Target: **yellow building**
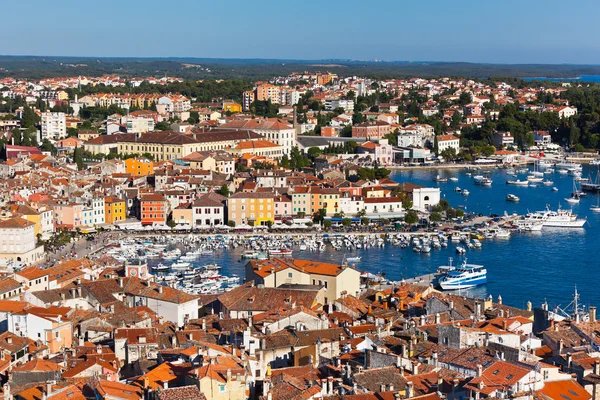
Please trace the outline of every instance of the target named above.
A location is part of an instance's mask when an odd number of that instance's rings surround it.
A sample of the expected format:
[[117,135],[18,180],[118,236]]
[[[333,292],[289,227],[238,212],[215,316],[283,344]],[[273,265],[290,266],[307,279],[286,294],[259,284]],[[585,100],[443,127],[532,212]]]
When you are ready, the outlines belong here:
[[119,198],[117,197],[109,196],[105,198],[105,223],[111,224],[117,221],[122,221],[126,219],[127,214],[126,209],[127,209],[125,200]]
[[34,229],[34,236],[37,237],[37,235],[42,233],[42,215],[36,210],[28,205],[19,205],[16,211],[17,214],[21,214],[22,218],[34,223],[35,224]]
[[228,199],[228,203],[229,221],[235,222],[235,226],[246,224],[253,226],[267,225],[269,222],[273,223],[275,214],[274,203],[274,193],[248,193],[240,192],[235,194]]
[[143,158],[129,158],[124,161],[126,169],[126,173],[130,174],[134,176],[146,176],[153,175],[153,162],[147,159]]
[[331,188],[322,188],[318,187],[316,188],[311,188],[311,213],[314,214],[318,212],[319,210],[324,209],[327,211],[327,215],[330,216],[334,214],[339,212],[340,208],[339,195],[339,190]]
[[223,111],[226,112],[228,111],[232,113],[237,113],[242,112],[242,105],[230,100],[225,100],[223,103]]

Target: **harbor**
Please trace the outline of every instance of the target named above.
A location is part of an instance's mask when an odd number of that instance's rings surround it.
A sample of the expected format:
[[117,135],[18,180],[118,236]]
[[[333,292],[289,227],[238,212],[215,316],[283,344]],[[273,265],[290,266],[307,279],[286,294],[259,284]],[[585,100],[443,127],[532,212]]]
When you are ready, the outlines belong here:
[[[506,180],[535,177],[535,166],[525,169],[505,169],[434,171],[427,170],[394,172],[391,177],[399,182],[409,179],[413,182],[441,187],[443,197],[453,206],[479,215],[467,223],[449,221],[435,229],[412,231],[338,232],[247,232],[243,234],[226,233],[214,235],[183,233],[122,233],[126,239],[113,243],[94,256],[109,255],[122,262],[146,261],[159,282],[195,294],[219,293],[235,287],[244,281],[246,263],[252,259],[266,259],[272,257],[289,257],[349,265],[384,285],[407,283],[439,286],[439,266],[447,266],[450,257],[456,266],[468,259],[469,264],[484,266],[487,271],[487,282],[471,287],[459,288],[464,295],[482,297],[501,295],[507,303],[521,308],[529,301],[542,299],[557,304],[569,297],[575,284],[590,303],[600,300],[592,283],[599,276],[587,253],[598,246],[600,215],[592,210],[597,202],[595,193],[583,198],[576,204],[569,204],[563,200],[573,194],[574,176],[553,171],[543,175],[553,181],[553,186],[507,185]],[[597,177],[596,166],[583,166],[579,175]],[[565,285],[559,286],[547,279],[558,274]],[[475,180],[475,176],[484,176],[488,180],[485,185]],[[542,229],[538,219],[552,218]],[[513,193],[520,201],[509,201],[506,196]],[[455,189],[470,190],[471,196],[465,196]],[[527,292],[519,289],[527,284]]]

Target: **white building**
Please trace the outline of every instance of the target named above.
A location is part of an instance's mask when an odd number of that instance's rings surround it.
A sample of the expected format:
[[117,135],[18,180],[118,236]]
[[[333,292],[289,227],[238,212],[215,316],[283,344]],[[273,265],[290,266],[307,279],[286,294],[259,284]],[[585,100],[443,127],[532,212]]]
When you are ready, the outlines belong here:
[[456,154],[460,151],[460,139],[453,135],[441,135],[437,137],[438,147],[439,154],[445,150],[450,148],[454,149]]
[[29,265],[38,263],[44,260],[44,250],[43,246],[37,246],[37,239],[35,235],[35,223],[19,217],[15,217],[0,222],[0,259],[9,259],[15,263]]
[[364,208],[367,217],[378,218],[396,218],[404,216],[404,211],[400,199],[396,197],[373,197],[364,199]]
[[427,211],[433,206],[437,205],[440,201],[441,192],[439,188],[432,188],[420,187],[416,186],[412,189],[412,193],[413,209],[420,211]]
[[91,201],[93,216],[93,226],[101,225],[105,223],[105,202],[104,198],[96,198]]
[[197,228],[208,228],[225,224],[225,208],[224,204],[220,198],[226,199],[225,198],[215,193],[209,193],[194,201],[192,205],[192,225]]
[[325,102],[325,109],[329,111],[332,111],[338,108],[343,108],[345,112],[346,111],[350,111],[354,110],[354,100],[336,99],[326,99]]
[[359,212],[365,208],[364,201],[362,196],[350,196],[347,192],[346,195],[339,197],[340,212],[343,212],[344,215],[348,217],[355,217]]
[[66,118],[65,113],[61,112],[45,112],[41,114],[41,139],[48,139],[54,141],[59,140],[67,137]]
[[155,126],[155,122],[153,118],[140,116],[133,116],[129,115],[122,118],[122,124],[126,126],[127,133],[144,133],[148,132],[153,131]]

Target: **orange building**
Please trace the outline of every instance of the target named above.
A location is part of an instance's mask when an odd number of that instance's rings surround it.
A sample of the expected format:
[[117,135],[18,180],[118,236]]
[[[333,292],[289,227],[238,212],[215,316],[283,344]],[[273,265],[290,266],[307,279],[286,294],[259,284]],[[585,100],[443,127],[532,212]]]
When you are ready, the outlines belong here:
[[126,173],[130,174],[134,176],[146,176],[153,175],[153,162],[147,159],[143,158],[130,158],[125,160]]
[[168,209],[168,202],[162,194],[146,194],[141,196],[140,202],[141,220],[142,225],[152,225],[156,224],[163,225],[167,223]]
[[112,196],[106,196],[105,199],[105,224],[112,224],[116,221],[122,221],[126,219],[127,215],[127,209],[125,200]]
[[257,86],[256,91],[256,100],[263,101],[271,100],[272,103],[279,103],[280,90],[279,87],[269,84],[262,84]]

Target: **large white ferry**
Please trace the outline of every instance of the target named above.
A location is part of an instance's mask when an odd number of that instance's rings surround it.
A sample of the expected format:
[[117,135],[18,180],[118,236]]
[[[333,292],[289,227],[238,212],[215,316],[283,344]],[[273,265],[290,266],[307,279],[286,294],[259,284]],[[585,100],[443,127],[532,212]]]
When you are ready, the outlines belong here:
[[444,274],[438,281],[440,287],[444,290],[455,290],[466,289],[487,283],[487,271],[484,266],[480,265],[467,264],[466,258],[463,263],[463,264],[456,268],[452,266],[452,259],[450,259],[450,265],[441,267],[437,270]]
[[583,228],[586,222],[586,219],[578,219],[576,214],[574,214],[569,210],[563,210],[559,208],[557,211],[550,210],[548,205],[545,210],[527,214],[524,221],[533,223],[540,222],[544,228],[547,227],[574,228]]

